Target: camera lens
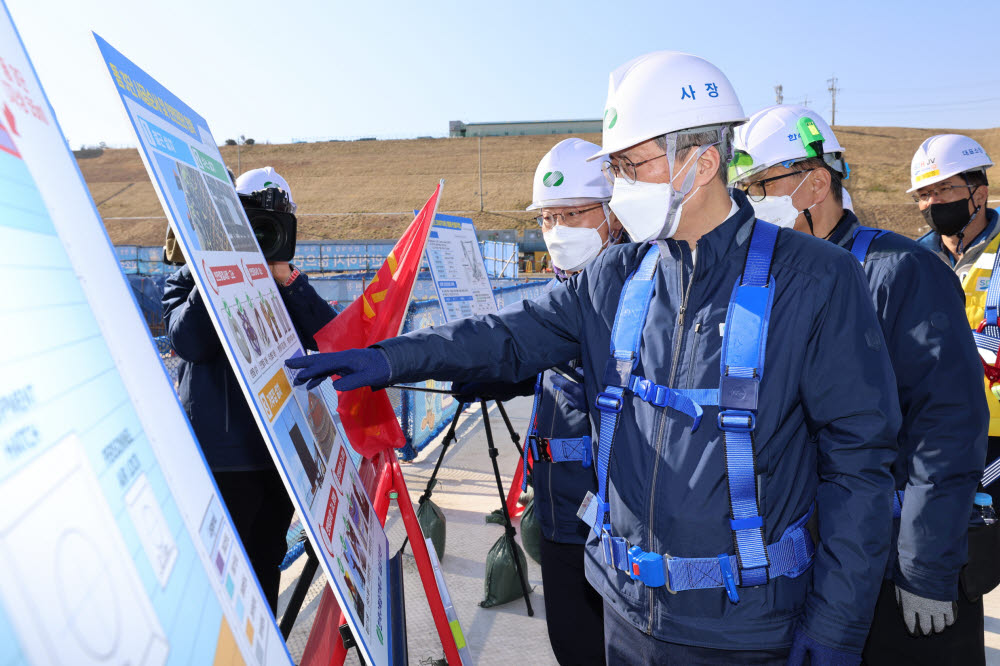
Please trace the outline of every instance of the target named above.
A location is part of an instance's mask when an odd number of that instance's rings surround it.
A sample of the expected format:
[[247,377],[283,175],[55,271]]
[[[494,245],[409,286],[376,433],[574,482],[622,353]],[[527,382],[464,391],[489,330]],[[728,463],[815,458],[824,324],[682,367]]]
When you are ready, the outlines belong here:
[[270,259],[280,251],[286,242],[286,231],[278,219],[265,213],[256,215],[250,220],[258,243],[265,258]]

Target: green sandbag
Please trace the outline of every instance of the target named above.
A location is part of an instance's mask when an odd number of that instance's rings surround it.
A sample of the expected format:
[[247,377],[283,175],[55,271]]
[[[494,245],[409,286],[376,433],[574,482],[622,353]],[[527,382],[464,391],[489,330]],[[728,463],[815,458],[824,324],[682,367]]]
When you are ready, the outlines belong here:
[[486,575],[484,581],[484,589],[485,599],[478,604],[485,609],[504,604],[522,597],[522,589],[510,546],[512,542],[523,572],[527,575],[527,565],[524,552],[520,546],[502,535],[491,548],[486,559]]
[[520,527],[521,541],[527,554],[537,563],[541,564],[540,544],[542,537],[542,532],[534,511],[534,504],[533,499],[528,502],[520,520]]
[[442,510],[431,499],[427,499],[420,504],[416,513],[421,529],[425,538],[430,538],[433,544],[439,560],[443,560],[445,551],[446,533],[446,519]]
[[485,519],[485,523],[490,524],[494,524],[505,525],[504,515],[501,509],[494,509],[491,513],[486,515]]

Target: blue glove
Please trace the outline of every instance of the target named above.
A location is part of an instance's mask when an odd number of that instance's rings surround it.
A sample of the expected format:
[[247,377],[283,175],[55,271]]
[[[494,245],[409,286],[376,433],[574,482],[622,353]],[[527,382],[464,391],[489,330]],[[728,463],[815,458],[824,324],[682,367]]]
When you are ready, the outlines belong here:
[[389,384],[391,371],[385,354],[379,349],[363,348],[339,352],[308,355],[287,359],[285,365],[290,368],[298,370],[294,378],[296,387],[308,382],[307,387],[310,391],[332,374],[340,377],[332,383],[337,391],[348,391],[362,387],[368,386],[381,388]]
[[[816,641],[801,629],[797,628],[794,633],[792,645],[788,660],[788,666],[800,666],[809,662],[812,666],[858,666],[861,662],[861,655],[847,652],[826,646]],[[807,656],[810,661],[806,662]]]
[[452,393],[456,394],[458,401],[464,403],[469,404],[477,402],[481,399],[500,401],[506,401],[518,396],[525,396],[532,395],[534,391],[535,379],[533,378],[519,383],[485,382],[474,381],[470,382],[456,382],[452,384]]
[[558,389],[562,390],[570,407],[578,411],[585,413],[589,412],[585,389],[582,383],[583,375],[583,370],[578,368],[574,371],[580,378],[579,382],[570,380],[557,373],[553,373],[552,378],[552,385]]

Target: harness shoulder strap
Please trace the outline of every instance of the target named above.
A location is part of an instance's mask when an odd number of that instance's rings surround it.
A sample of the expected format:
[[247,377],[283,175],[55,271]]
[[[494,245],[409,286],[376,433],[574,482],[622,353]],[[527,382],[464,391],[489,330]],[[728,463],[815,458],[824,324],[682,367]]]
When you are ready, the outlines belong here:
[[889,233],[889,231],[862,226],[859,226],[855,231],[852,238],[851,252],[854,256],[861,264],[865,263],[871,244],[875,239]]
[[605,527],[610,530],[608,515],[607,478],[611,451],[623,404],[624,393],[628,385],[631,374],[638,361],[642,333],[653,291],[655,271],[660,253],[655,245],[651,245],[643,256],[639,266],[626,280],[616,313],[611,336],[611,354],[602,381],[606,388],[597,398],[596,406],[600,412],[597,466],[598,488],[596,519],[592,526],[596,533]]
[[768,326],[775,288],[770,268],[779,228],[774,225],[758,220],[755,224],[750,241],[744,269],[734,288],[727,314],[721,359],[718,425],[724,436],[731,514],[730,523],[734,538],[739,579],[726,575],[725,586],[731,602],[739,601],[735,585],[750,586],[767,583],[770,563],[764,539],[764,527],[758,502],[755,462],[754,439],[760,382],[763,376]]

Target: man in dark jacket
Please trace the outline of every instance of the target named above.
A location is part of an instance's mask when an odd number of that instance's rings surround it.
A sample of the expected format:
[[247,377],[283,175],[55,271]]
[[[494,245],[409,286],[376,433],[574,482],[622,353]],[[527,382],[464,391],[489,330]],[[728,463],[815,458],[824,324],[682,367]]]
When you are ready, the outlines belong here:
[[587,577],[605,599],[605,644],[609,663],[859,663],[888,554],[893,483],[889,465],[896,459],[899,410],[891,366],[860,264],[842,248],[756,220],[744,194],[730,194],[725,180],[732,126],[746,120],[731,84],[718,69],[697,56],[660,51],[636,59],[612,73],[601,150],[615,179],[610,205],[634,243],[611,247],[580,273],[536,301],[509,306],[496,315],[471,318],[384,341],[374,348],[288,360],[285,365],[302,369],[296,380],[315,384],[336,373],[338,390],[430,378],[520,381],[545,368],[582,356],[586,391],[600,438],[596,457],[599,493],[583,512],[593,532],[588,541]]
[[848,249],[862,262],[896,376],[903,424],[899,434],[900,452],[893,466],[897,495],[894,546],[864,654],[868,664],[972,664],[984,662],[983,608],[981,598],[975,604],[959,593],[959,572],[966,560],[968,524],[975,492],[984,467],[988,413],[981,388],[982,369],[969,327],[965,323],[963,291],[955,274],[932,253],[906,237],[862,227],[853,213],[843,209],[841,180],[849,174],[841,147],[828,123],[812,110],[792,104],[762,109],[735,131],[736,156],[729,176],[747,193],[759,219],[780,222]]
[[[591,431],[579,362],[541,372],[535,380],[516,385],[456,384],[456,392],[491,396],[534,395],[525,452],[533,461],[534,513],[542,529],[541,564],[548,635],[552,650],[560,664],[578,666],[604,664],[603,600],[585,578],[585,544],[590,530],[575,514],[588,492],[597,492],[597,482],[592,458]],[[603,250],[622,239],[622,228],[608,206],[612,188],[603,175],[600,163],[586,161],[599,147],[576,137],[560,141],[541,159],[533,178],[533,201],[527,210],[540,212],[537,219],[557,276],[548,285],[551,289],[592,262]]]
[[[173,348],[181,360],[178,366],[178,394],[272,610],[276,613],[280,576],[279,566],[287,550],[285,536],[294,511],[293,507],[206,309],[206,304],[187,266],[183,266],[166,280],[163,302],[167,334]],[[280,296],[288,311],[297,334],[304,347],[317,350],[313,335],[333,319],[335,312],[316,292],[306,277],[286,262],[269,263]]]

